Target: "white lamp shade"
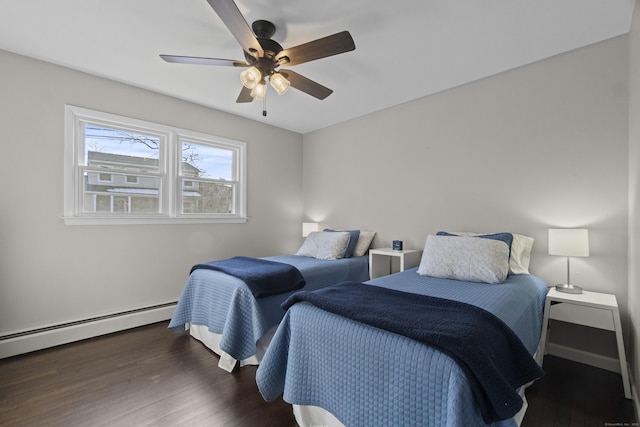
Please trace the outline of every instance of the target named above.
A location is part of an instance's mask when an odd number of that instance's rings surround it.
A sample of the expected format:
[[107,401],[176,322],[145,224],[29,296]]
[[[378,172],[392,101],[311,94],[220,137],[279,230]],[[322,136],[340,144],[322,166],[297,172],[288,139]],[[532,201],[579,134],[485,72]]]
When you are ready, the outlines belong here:
[[548,251],[550,255],[555,255],[573,257],[577,256],[584,257],[589,256],[589,244],[588,229],[549,229],[549,242]]
[[309,236],[310,233],[313,232],[319,231],[319,223],[305,222],[303,223],[302,232],[302,236],[305,237]]

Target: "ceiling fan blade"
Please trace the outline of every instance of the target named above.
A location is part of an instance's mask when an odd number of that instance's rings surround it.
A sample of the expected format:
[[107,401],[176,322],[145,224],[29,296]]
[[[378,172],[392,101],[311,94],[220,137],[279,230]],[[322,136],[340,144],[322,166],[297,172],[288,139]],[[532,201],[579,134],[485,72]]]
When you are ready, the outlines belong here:
[[244,18],[237,6],[233,0],[207,0],[208,2],[239,43],[244,51],[256,57],[260,57],[264,55],[263,50],[252,30]]
[[355,44],[348,30],[325,37],[284,50],[277,55],[277,61],[287,56],[288,60],[281,63],[291,66],[351,51],[355,49]]
[[199,57],[183,56],[169,55],[161,54],[160,57],[167,62],[174,63],[205,65],[225,66],[246,67],[248,66],[248,64],[240,61],[234,60],[213,58]]
[[333,90],[319,84],[291,70],[282,70],[278,72],[281,74],[290,82],[291,86],[318,99],[322,100],[332,94]]
[[249,89],[242,85],[242,89],[236,101],[238,103],[246,103],[251,102],[253,101],[253,97],[251,95],[251,89]]

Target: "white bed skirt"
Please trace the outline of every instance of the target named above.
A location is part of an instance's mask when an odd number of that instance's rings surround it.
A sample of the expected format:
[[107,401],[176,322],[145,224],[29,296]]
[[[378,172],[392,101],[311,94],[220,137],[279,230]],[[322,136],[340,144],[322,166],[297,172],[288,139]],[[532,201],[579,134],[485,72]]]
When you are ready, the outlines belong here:
[[[293,411],[296,421],[300,427],[345,427],[333,414],[322,408],[314,406],[293,405]],[[520,426],[524,418],[528,405],[525,394],[525,389],[531,384],[521,387],[519,394],[523,401],[523,405],[521,409],[513,418],[517,425]]]
[[238,362],[240,367],[248,365],[259,365],[277,328],[277,325],[271,328],[264,336],[260,338],[256,344],[257,348],[256,354],[245,359],[239,361],[220,349],[221,334],[212,333],[208,329],[206,325],[189,325],[190,335],[204,344],[208,348],[221,357],[218,366],[222,369],[228,372],[232,371]]
[[344,427],[344,425],[334,416],[328,411],[320,407],[314,406],[293,405],[293,411],[297,424],[301,427]]

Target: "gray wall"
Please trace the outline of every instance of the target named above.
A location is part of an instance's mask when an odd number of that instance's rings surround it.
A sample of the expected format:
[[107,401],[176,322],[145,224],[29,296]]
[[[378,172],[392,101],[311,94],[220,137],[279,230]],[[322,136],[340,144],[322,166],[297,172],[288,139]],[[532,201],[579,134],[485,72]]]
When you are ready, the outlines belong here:
[[[583,285],[587,290],[615,293],[627,318],[628,121],[627,75],[628,67],[627,36],[623,36],[325,129],[304,135],[304,218],[335,227],[357,227],[378,231],[373,247],[389,247],[393,239],[404,239],[406,248],[422,248],[427,234],[443,230],[488,232],[511,231],[535,237],[534,252],[530,270],[552,284],[566,281],[566,259],[547,255],[547,230],[551,227],[586,227],[590,229],[591,257],[572,259],[572,283]],[[585,342],[569,342],[575,334],[556,324],[551,340],[581,348]],[[616,356],[615,342],[611,336],[605,349],[586,349]]]
[[[0,182],[0,334],[50,325],[178,300],[191,266],[195,263],[237,255],[263,256],[295,252],[301,241],[302,197],[302,139],[301,135],[61,67],[0,51],[2,74],[0,81],[0,116],[2,132]],[[63,140],[65,103],[244,141],[248,143],[248,222],[244,224],[129,226],[64,226],[63,221]]]
[[[632,26],[629,37],[629,139],[630,143],[629,162],[629,201],[630,205],[629,214],[629,278],[628,297],[630,320],[629,325],[631,354],[630,361],[635,382],[636,393],[640,388],[640,345],[638,341],[640,333],[640,11],[640,1],[636,0]],[[640,407],[636,407],[637,413],[640,413]],[[638,399],[636,395],[636,405]]]

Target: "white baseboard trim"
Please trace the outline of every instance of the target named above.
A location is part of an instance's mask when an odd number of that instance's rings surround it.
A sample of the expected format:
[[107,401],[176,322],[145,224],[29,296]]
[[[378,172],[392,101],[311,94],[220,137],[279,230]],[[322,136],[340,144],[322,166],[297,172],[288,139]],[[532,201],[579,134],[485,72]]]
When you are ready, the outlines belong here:
[[546,353],[563,358],[603,369],[621,374],[619,359],[613,358],[569,347],[549,342],[546,347]]
[[170,319],[175,311],[175,303],[151,307],[147,309],[140,309],[71,323],[8,335],[4,338],[0,337],[0,359],[60,345],[141,326]]

